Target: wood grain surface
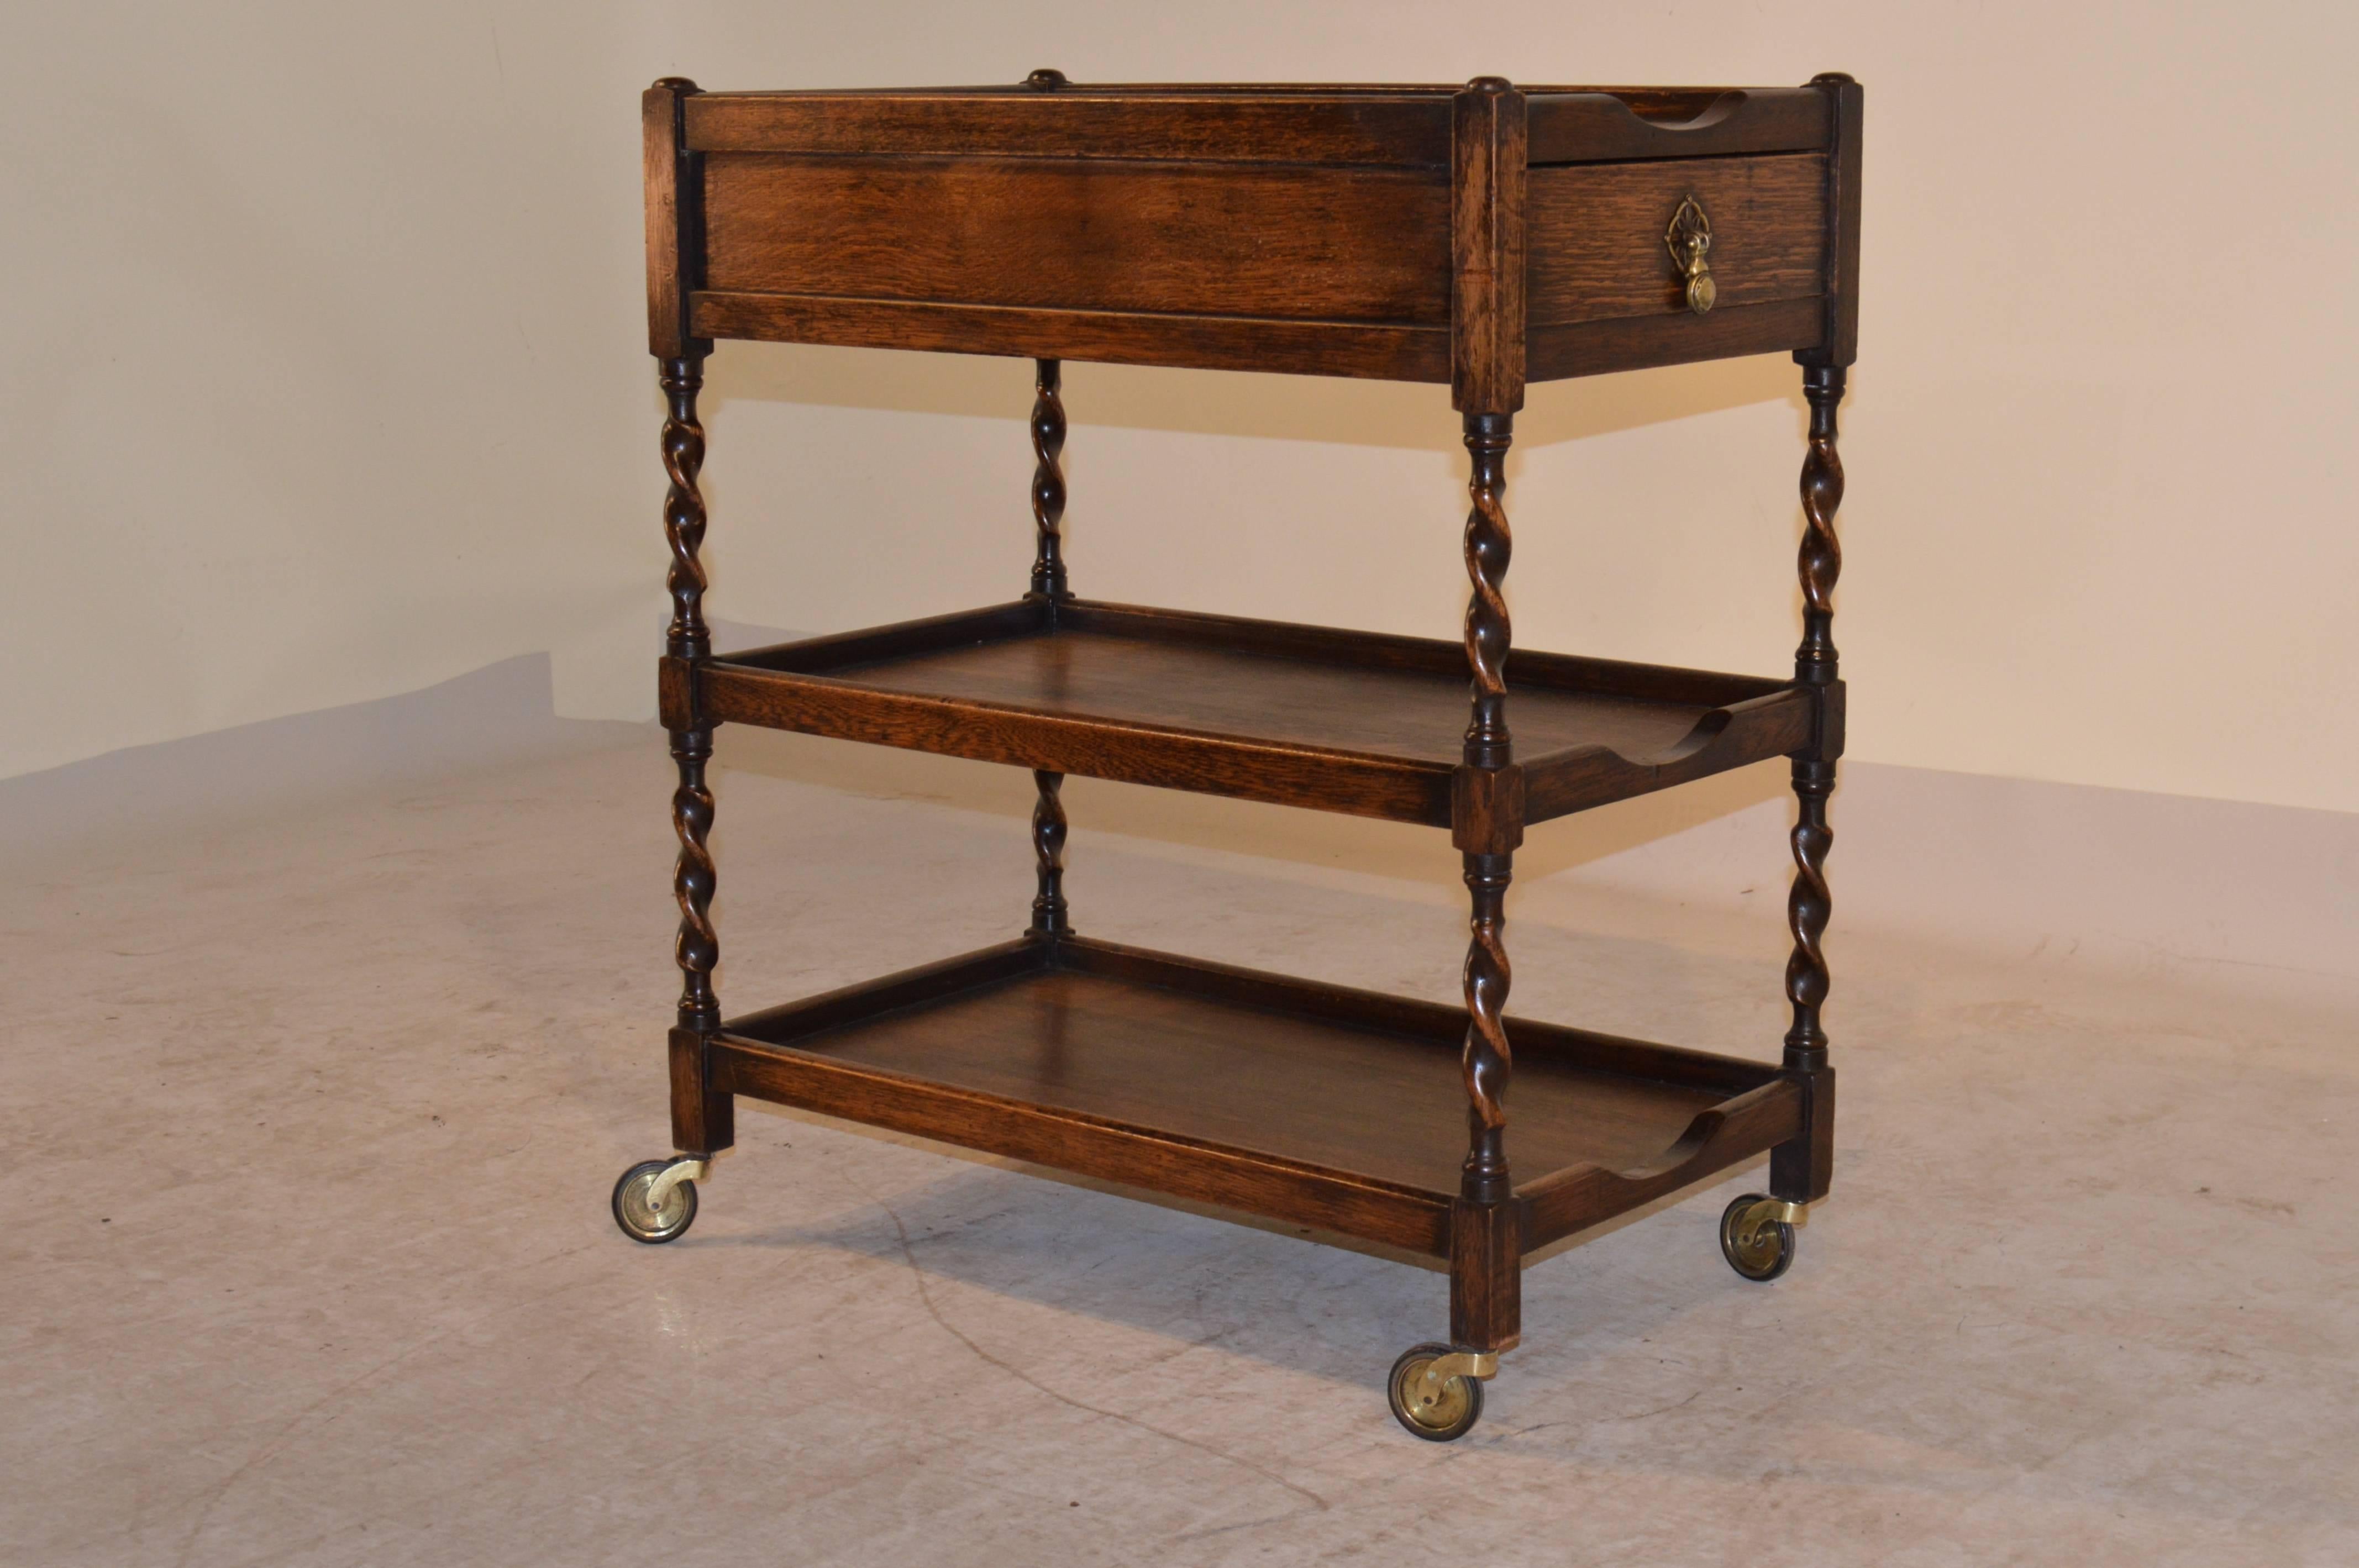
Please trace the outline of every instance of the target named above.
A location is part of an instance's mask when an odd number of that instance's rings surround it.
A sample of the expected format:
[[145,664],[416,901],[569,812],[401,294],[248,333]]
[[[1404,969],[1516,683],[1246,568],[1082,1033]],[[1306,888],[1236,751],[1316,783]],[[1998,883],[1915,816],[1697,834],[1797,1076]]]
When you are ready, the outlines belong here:
[[[1222,1189],[1206,1200],[1319,1223],[1441,1253],[1465,1145],[1454,1009],[1082,940],[1021,941],[726,1024],[714,1048],[718,1087],[1168,1191]],[[1698,1127],[1731,1099],[1755,1096],[1771,1067],[1516,1022],[1517,1040],[1532,1042],[1518,1072],[1514,1134],[1518,1165],[1531,1184],[1588,1166],[1647,1175],[1670,1159],[1692,1162]]]
[[716,292],[808,294],[1039,308],[1441,325],[1450,319],[1449,182],[1439,171],[1099,160],[706,155],[707,287]]
[[1711,265],[1721,309],[1782,299],[1817,297],[1823,292],[1827,236],[1824,157],[1805,154],[1534,168],[1528,177],[1529,322],[1534,326],[1642,315],[1687,314],[1681,278],[1664,244],[1665,229],[1683,199],[1692,195],[1709,214],[1712,229]]
[[[1462,761],[1467,689],[1463,649],[1451,643],[1081,601],[1027,602],[735,654],[702,666],[694,677],[701,710],[719,719],[1025,766],[1440,826],[1456,824],[1454,772]],[[1514,839],[1521,828],[1495,808],[1515,800],[1534,822],[1793,751],[1810,734],[1811,704],[1783,681],[1518,651],[1507,668],[1525,784],[1520,795],[1487,790],[1486,839]]]
[[697,331],[712,337],[1220,370],[1243,370],[1430,383],[1447,382],[1450,374],[1450,335],[1446,328],[1223,316],[1030,308],[779,294],[699,292],[691,304]]

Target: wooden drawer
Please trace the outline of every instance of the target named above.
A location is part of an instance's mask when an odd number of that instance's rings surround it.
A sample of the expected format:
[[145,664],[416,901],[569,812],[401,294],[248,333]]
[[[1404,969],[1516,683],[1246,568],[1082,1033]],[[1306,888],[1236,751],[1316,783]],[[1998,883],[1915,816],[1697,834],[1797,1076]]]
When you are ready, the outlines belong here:
[[[1815,339],[1827,266],[1827,168],[1823,153],[1554,166],[1528,170],[1527,191],[1527,324],[1530,376],[1538,380],[1734,352],[1806,346]],[[1709,260],[1718,296],[1710,314],[1698,317],[1687,308],[1682,276],[1665,241],[1673,214],[1691,197],[1710,218],[1712,239]]]
[[[1777,350],[1818,351],[1840,336],[1830,98],[1825,91],[1532,88],[1079,88],[856,93],[699,93],[650,99],[651,257],[657,341],[731,337],[1450,382],[1457,397],[1512,409],[1526,381]],[[1664,233],[1676,209],[1691,197],[1710,214],[1717,302],[1707,314],[1690,313]],[[664,168],[677,169],[678,207],[663,208]]]
[[1450,315],[1449,189],[1447,170],[1043,157],[835,157],[722,154],[705,159],[708,287],[722,291],[770,291],[1071,310],[1176,313],[1445,326]]

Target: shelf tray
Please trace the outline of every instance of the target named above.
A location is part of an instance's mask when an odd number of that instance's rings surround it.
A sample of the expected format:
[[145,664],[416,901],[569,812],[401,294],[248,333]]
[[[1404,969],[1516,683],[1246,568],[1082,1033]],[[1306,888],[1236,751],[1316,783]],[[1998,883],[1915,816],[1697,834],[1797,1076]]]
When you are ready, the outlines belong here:
[[[711,1048],[712,1087],[1444,1257],[1468,1130],[1459,1054],[1466,1017],[1456,1009],[1077,938],[1024,939],[728,1022]],[[1510,1019],[1516,1063],[1506,1137],[1525,1248],[1541,1246],[1794,1138],[1801,1126],[1799,1093],[1772,1065]]]
[[[1469,714],[1466,657],[1460,643],[1076,600],[1028,601],[725,655],[695,670],[702,711],[712,718],[1049,770],[1440,826],[1451,824],[1451,784]],[[1546,819],[1799,750],[1810,743],[1813,697],[1788,682],[1516,650],[1509,655],[1507,717],[1526,783],[1526,821]],[[668,706],[686,712],[686,666],[667,671]]]

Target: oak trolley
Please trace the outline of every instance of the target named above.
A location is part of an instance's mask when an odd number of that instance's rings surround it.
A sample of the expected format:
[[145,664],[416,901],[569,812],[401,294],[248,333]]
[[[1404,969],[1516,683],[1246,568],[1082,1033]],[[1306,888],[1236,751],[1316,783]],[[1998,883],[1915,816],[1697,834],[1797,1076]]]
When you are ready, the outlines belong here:
[[[1519,1343],[1520,1259],[1541,1246],[1768,1151],[1770,1195],[1739,1197],[1722,1218],[1723,1250],[1745,1278],[1775,1279],[1793,1258],[1793,1222],[1829,1188],[1835,1087],[1824,1033],[1827,813],[1844,729],[1830,601],[1838,571],[1836,414],[1855,346],[1862,89],[1837,74],[1793,90],[1521,88],[1491,77],[1453,87],[1082,87],[1043,70],[1010,89],[718,93],[667,78],[644,95],[650,342],[664,393],[671,619],[658,690],[675,761],[680,999],[669,1042],[673,1156],[627,1171],[613,1195],[617,1222],[642,1242],[681,1236],[742,1094],[1425,1253],[1449,1262],[1450,1336],[1400,1357],[1387,1396],[1408,1432],[1445,1441],[1473,1426],[1500,1354]],[[1091,601],[1074,595],[1061,550],[1064,359],[1448,383],[1472,462],[1464,639],[1451,643]],[[719,337],[984,353],[1035,360],[1033,563],[1021,598],[968,612],[718,655],[702,614],[701,365]],[[1810,409],[1799,562],[1804,632],[1790,680],[1510,650],[1504,463],[1527,382],[1775,351],[1793,353]],[[814,998],[724,1019],[716,994],[708,759],[731,721],[1031,768],[1038,891],[1023,934],[998,946]],[[1526,825],[1783,755],[1799,801],[1785,987],[1794,1020],[1776,1065],[1509,1017],[1504,902]],[[1061,881],[1068,773],[1447,827],[1472,897],[1462,1010],[1105,943],[1077,935]]]

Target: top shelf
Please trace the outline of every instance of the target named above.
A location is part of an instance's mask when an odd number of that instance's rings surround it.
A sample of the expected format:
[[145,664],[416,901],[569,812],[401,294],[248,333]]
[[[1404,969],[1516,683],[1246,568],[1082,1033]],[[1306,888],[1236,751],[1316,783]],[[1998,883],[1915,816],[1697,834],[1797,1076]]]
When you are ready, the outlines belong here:
[[[1114,157],[1449,168],[1452,98],[1463,89],[1440,85],[1189,84],[1147,85],[1065,84],[1049,92],[1025,86],[699,93],[687,103],[684,123],[687,146],[699,152]],[[1807,88],[1527,86],[1529,164],[1824,150],[1832,122],[1825,94]]]

